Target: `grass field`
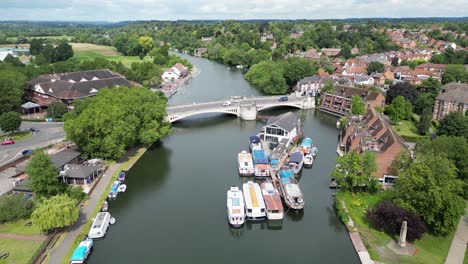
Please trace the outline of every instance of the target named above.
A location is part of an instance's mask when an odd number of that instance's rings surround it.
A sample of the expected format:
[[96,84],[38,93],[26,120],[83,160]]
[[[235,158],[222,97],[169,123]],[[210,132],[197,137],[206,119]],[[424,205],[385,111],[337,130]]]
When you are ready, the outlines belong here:
[[[43,38],[44,39],[55,39],[60,40],[64,39],[68,41],[69,41],[73,38],[70,36],[65,36],[61,35],[63,36],[42,36],[26,37],[28,40],[33,39]],[[18,37],[7,37],[7,40],[10,41],[16,41]]]
[[0,264],[21,264],[30,263],[31,259],[41,246],[43,242],[39,241],[20,240],[0,238],[0,252],[8,252],[10,256],[6,259],[1,259]]
[[118,61],[123,63],[126,67],[130,67],[132,63],[137,62],[147,61],[151,61],[150,57],[146,57],[143,61],[137,56],[125,56],[118,53],[114,47],[108,46],[103,46],[87,43],[71,43],[74,51],[74,57],[83,60],[91,60],[97,58],[105,58],[112,61]]
[[42,233],[40,229],[36,226],[34,224],[30,226],[25,226],[25,223],[29,222],[31,220],[18,220],[18,221],[6,223],[0,225],[0,233],[18,234],[23,235],[42,235]]
[[454,232],[444,237],[431,235],[426,233],[420,240],[413,242],[418,250],[416,256],[402,256],[394,254],[393,252],[386,248],[386,244],[398,237],[395,235],[391,235],[372,228],[366,217],[367,210],[379,202],[384,200],[388,194],[384,192],[375,195],[367,194],[353,194],[345,192],[339,192],[336,196],[338,200],[344,200],[352,218],[355,224],[358,228],[362,238],[372,258],[375,260],[386,263],[425,263],[429,264],[434,263],[444,263],[454,235]]

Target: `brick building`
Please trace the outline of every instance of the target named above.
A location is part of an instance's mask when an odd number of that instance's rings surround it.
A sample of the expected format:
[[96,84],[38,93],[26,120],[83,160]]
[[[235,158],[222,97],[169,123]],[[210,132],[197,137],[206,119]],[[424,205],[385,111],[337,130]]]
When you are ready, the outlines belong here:
[[451,112],[459,112],[465,114],[468,109],[468,84],[464,83],[450,83],[442,86],[442,93],[436,97],[433,112],[433,119],[439,120]]
[[364,101],[368,107],[385,107],[385,97],[383,94],[365,89],[357,88],[346,86],[340,85],[336,85],[333,93],[322,93],[322,102],[320,106],[320,110],[334,114],[339,115],[346,115],[350,112],[351,108],[351,98],[355,95],[360,96]]

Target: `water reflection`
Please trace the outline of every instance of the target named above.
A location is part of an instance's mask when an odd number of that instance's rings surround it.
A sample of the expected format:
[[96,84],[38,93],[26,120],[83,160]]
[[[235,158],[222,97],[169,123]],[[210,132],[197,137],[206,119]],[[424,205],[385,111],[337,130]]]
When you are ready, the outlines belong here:
[[240,227],[237,228],[233,227],[227,223],[229,226],[229,231],[231,235],[231,237],[238,239],[244,234],[245,227],[244,226],[244,225]]
[[287,219],[291,220],[293,222],[297,222],[302,220],[304,216],[304,211],[306,210],[296,210],[290,209],[286,207],[287,213],[285,214]]

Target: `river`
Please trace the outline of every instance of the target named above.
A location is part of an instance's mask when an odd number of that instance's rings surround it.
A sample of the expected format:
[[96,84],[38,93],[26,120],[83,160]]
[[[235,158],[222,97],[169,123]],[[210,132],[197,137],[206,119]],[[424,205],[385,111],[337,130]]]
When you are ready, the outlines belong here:
[[[233,116],[217,115],[196,116],[173,125],[173,133],[159,144],[155,145],[138,161],[127,175],[127,192],[119,194],[116,200],[110,202],[109,210],[118,222],[109,228],[106,238],[95,242],[95,247],[88,264],[117,263],[207,264],[230,263],[360,263],[345,227],[340,221],[333,208],[331,192],[328,188],[330,171],[335,167],[337,136],[336,117],[313,110],[305,111],[304,134],[311,137],[320,150],[312,169],[304,169],[300,179],[300,185],[305,197],[305,208],[303,213],[288,212],[281,225],[267,222],[246,223],[243,228],[235,229],[229,227],[226,216],[226,190],[233,185],[240,185],[248,179],[237,176],[236,156],[239,151],[248,148],[248,136],[256,134],[264,123],[252,121],[243,121]],[[247,83],[239,71],[229,70],[226,66],[200,58],[182,55],[189,60],[200,70],[200,74],[190,81],[190,85],[176,94],[169,100],[169,104],[176,104],[225,99],[232,95],[250,96],[260,94]],[[265,114],[276,115],[294,109],[279,109]]]

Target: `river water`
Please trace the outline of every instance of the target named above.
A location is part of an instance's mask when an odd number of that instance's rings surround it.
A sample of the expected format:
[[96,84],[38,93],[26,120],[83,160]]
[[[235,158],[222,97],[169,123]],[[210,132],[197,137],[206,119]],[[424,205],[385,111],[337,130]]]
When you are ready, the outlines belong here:
[[[282,223],[263,222],[247,223],[240,229],[229,228],[226,213],[226,190],[233,185],[241,186],[247,179],[238,177],[236,163],[237,153],[248,148],[248,136],[256,134],[264,123],[253,121],[243,121],[233,116],[217,115],[205,115],[183,120],[173,125],[173,133],[159,144],[155,145],[138,161],[127,175],[127,192],[119,194],[116,200],[110,202],[109,210],[118,222],[109,228],[106,238],[97,241],[88,263],[163,263],[186,264],[253,263],[360,263],[345,228],[335,213],[331,196],[329,174],[335,165],[337,139],[336,118],[314,110],[307,110],[305,114],[304,135],[312,138],[320,151],[312,169],[304,169],[300,178],[300,185],[305,197],[305,208],[303,213],[288,212]],[[203,59],[182,55],[190,60],[201,73],[190,81],[190,85],[173,96],[168,103],[177,104],[225,99],[232,95],[249,96],[260,94],[246,82],[239,71],[230,70],[225,66]],[[288,111],[298,111],[293,109],[280,109],[263,114],[275,115]]]

